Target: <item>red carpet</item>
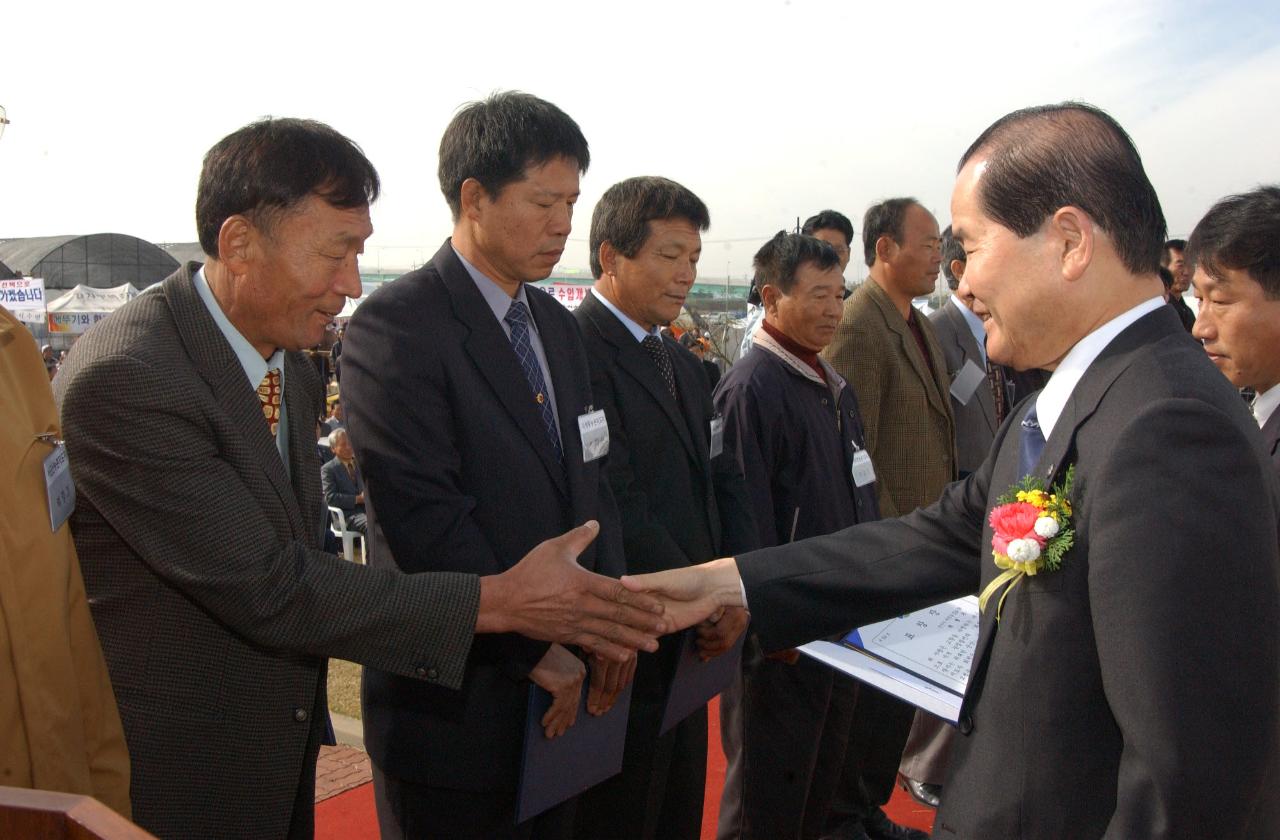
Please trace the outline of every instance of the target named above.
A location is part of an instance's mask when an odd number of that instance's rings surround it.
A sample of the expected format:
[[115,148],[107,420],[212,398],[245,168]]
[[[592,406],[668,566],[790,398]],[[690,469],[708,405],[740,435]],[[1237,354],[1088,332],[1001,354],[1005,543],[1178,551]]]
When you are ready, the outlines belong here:
[[[371,784],[366,784],[316,804],[316,840],[377,840],[379,836]],[[718,700],[713,700],[709,709],[709,749],[702,840],[714,839],[720,796],[725,776],[725,760],[720,745]],[[897,823],[930,831],[933,823],[933,811],[917,804],[903,790],[897,789],[884,811]]]

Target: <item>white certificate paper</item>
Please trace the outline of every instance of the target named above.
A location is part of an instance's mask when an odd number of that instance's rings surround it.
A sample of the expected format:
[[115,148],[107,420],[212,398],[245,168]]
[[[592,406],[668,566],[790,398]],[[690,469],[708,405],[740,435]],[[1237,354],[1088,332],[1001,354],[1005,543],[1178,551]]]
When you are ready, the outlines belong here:
[[954,723],[958,717],[979,633],[979,614],[976,596],[967,596],[923,609],[900,617],[863,626],[849,634],[841,643],[814,642],[799,648],[802,652],[850,675]]

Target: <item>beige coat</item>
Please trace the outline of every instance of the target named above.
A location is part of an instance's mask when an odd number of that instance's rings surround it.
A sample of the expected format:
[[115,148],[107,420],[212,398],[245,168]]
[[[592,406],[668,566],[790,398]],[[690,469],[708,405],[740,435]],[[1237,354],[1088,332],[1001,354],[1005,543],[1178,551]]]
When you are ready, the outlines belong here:
[[60,429],[45,367],[30,332],[0,307],[0,710],[0,785],[92,795],[126,817],[130,816],[128,754],[114,696],[86,597],[77,557],[67,524],[51,532],[42,463],[53,447],[35,437],[46,432],[60,437]]
[[946,364],[932,324],[923,316],[918,318],[935,369],[932,375],[907,324],[886,293],[874,280],[868,280],[846,300],[840,325],[832,342],[822,354],[853,387],[859,404],[867,444],[878,478],[878,500],[883,518],[898,517],[937,500],[944,486],[956,478],[955,424],[949,401],[949,382]]

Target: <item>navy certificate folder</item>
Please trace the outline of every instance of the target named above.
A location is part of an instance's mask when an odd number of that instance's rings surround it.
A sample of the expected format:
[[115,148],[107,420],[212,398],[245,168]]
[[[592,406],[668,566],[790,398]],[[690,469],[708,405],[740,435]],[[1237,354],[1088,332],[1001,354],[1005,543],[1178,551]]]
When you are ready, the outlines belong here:
[[689,628],[684,634],[679,655],[669,687],[667,699],[659,734],[664,734],[728,687],[734,677],[738,672],[746,632],[742,632],[733,648],[707,662],[701,661],[696,644],[696,628]]
[[621,771],[632,687],[628,686],[619,696],[614,706],[602,716],[593,716],[586,711],[587,683],[583,683],[576,722],[562,735],[553,739],[547,739],[540,721],[552,703],[552,695],[536,685],[530,687],[520,780],[517,795],[516,822],[521,823],[582,792]]

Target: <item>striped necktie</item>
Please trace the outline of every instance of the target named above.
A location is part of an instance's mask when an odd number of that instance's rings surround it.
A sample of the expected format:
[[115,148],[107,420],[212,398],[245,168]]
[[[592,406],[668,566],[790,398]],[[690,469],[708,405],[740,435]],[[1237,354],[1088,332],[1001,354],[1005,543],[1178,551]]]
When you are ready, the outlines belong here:
[[541,368],[529,338],[529,312],[523,301],[515,300],[511,305],[504,319],[510,329],[510,340],[537,404],[541,420],[545,431],[558,460],[563,461],[563,452],[557,423]]
[[673,366],[668,352],[660,336],[650,334],[645,336],[641,343],[655,363],[662,378],[673,398],[678,402],[678,395],[674,378]]

